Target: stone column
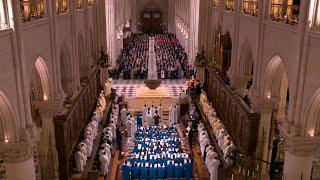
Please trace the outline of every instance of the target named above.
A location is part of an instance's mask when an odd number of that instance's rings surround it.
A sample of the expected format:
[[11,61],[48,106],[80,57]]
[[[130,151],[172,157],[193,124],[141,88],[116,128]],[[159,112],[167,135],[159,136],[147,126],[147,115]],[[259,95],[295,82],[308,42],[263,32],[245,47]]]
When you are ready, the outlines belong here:
[[[259,125],[258,144],[256,153],[256,156],[265,161],[269,161],[270,157],[271,159],[271,154],[272,148],[269,144],[269,140],[271,132],[270,131],[271,124],[272,120],[272,112],[273,108],[277,101],[277,99],[276,99],[275,99],[255,98],[257,99],[251,99],[252,104],[256,112],[260,112],[260,121]],[[262,168],[262,174],[267,174],[268,172],[267,166],[264,164]]]
[[[61,101],[42,101],[34,102],[35,107],[38,108],[40,113],[42,125],[42,129],[39,135],[39,141],[37,144],[37,150],[41,167],[42,174],[44,174],[47,178],[49,170],[53,170],[54,175],[57,179],[59,176],[59,168],[58,155],[56,147],[55,133],[53,120],[55,115],[58,114],[63,111],[63,100],[59,100]],[[50,154],[49,153],[49,149],[53,150],[52,151],[52,157],[50,157],[51,158],[53,159],[53,164],[48,164],[51,163],[46,160],[49,159],[49,158]]]
[[5,165],[6,169],[6,173],[7,179],[14,180],[23,180],[21,179],[35,180],[36,178],[34,159],[33,143],[27,142],[20,142],[18,143],[6,143],[2,145],[1,146],[1,152],[3,152],[4,156]]
[[304,136],[300,136],[301,127],[296,126],[292,124],[287,121],[281,126],[280,131],[281,135],[285,140],[285,150],[286,148],[284,161],[283,178],[285,180],[309,180],[311,176],[313,161],[313,153],[319,145],[320,141],[320,136],[310,136],[308,137]]

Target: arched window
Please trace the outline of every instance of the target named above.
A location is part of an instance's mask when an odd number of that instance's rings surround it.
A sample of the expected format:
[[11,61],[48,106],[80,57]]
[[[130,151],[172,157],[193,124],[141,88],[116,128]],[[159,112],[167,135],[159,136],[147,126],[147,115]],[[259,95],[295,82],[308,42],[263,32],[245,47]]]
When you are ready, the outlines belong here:
[[77,9],[82,9],[83,7],[83,1],[81,0],[77,0]]
[[88,6],[93,6],[94,5],[94,1],[92,0],[88,0]]
[[69,1],[67,0],[56,0],[56,8],[57,14],[59,14],[66,13],[69,9]]
[[258,9],[258,5],[257,0],[243,0],[242,5],[242,10],[243,14],[245,14],[253,16],[257,16]]
[[36,20],[44,17],[44,1],[42,0],[20,0],[21,13],[22,21],[24,22]]
[[225,9],[228,11],[233,11],[235,7],[235,1],[233,0],[225,0]]
[[0,0],[0,30],[3,29],[8,28],[9,26],[8,10],[7,5],[7,1],[5,0]]
[[300,0],[273,0],[271,1],[270,16],[271,20],[279,22],[281,22],[292,25],[296,25],[298,22],[299,15],[300,9]]
[[320,30],[320,4],[319,0],[315,0],[317,1],[309,1],[311,2],[310,6],[310,10],[309,13],[310,11],[309,21],[311,21],[311,26],[313,30]]
[[213,4],[214,7],[218,7],[220,3],[220,0],[212,0]]

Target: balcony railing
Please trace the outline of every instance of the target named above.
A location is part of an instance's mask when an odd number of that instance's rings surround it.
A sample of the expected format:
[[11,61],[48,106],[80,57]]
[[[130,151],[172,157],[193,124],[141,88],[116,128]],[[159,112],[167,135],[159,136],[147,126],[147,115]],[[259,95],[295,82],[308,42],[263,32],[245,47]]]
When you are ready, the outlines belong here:
[[281,22],[292,25],[296,25],[298,23],[299,17],[300,6],[298,5],[292,5],[278,4],[272,3],[271,6],[270,16],[271,20],[279,22]]
[[25,22],[31,21],[43,18],[44,16],[44,5],[43,0],[30,0],[28,1],[20,1],[21,5],[21,13],[22,21]]
[[228,11],[233,11],[235,7],[235,1],[233,0],[225,0],[225,9]]
[[94,1],[92,0],[88,0],[88,6],[93,6],[94,5]]
[[68,7],[68,1],[66,0],[57,0],[56,3],[56,8],[57,14],[60,14],[68,12],[69,8]]
[[213,1],[213,6],[216,7],[218,7],[220,2],[218,1],[220,0],[213,0],[212,3]]
[[[9,24],[8,11],[6,1],[3,1],[2,5],[1,3],[0,6],[0,30],[9,28]],[[1,1],[3,0],[0,0]]]
[[254,16],[256,17],[258,12],[258,6],[257,2],[251,1],[243,1],[243,14]]
[[77,9],[82,9],[83,5],[83,1],[81,0],[77,0]]

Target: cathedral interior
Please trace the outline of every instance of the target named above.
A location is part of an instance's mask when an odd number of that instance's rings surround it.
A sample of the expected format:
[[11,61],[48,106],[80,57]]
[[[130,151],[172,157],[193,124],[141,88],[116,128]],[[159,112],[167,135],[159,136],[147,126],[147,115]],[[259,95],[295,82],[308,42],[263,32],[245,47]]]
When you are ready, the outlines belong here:
[[94,180],[168,179],[231,180],[315,180],[320,179],[320,77],[320,10],[320,0],[22,0],[0,0],[0,179],[17,180],[85,179]]

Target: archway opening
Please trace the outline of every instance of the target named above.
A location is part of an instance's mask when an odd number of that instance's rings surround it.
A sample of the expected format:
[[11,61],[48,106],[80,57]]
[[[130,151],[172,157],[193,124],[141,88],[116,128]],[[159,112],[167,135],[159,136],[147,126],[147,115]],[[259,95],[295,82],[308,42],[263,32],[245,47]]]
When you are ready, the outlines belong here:
[[34,151],[34,158],[35,162],[36,174],[39,179],[51,179],[55,176],[48,176],[48,174],[53,174],[49,172],[54,172],[54,166],[47,163],[51,162],[47,159],[52,159],[53,157],[48,149],[52,146],[48,145],[49,139],[47,131],[49,131],[48,127],[44,123],[44,117],[40,113],[39,105],[43,104],[44,101],[49,101],[51,100],[49,72],[45,62],[43,58],[38,57],[35,63],[31,77],[30,96],[31,112],[32,118],[37,127],[42,129],[40,136],[40,140],[37,144],[36,148]]
[[147,3],[141,13],[141,26],[140,30],[145,33],[150,34],[159,34],[164,32],[165,26],[162,21],[163,17],[163,13],[161,12],[158,4],[153,1]]
[[68,50],[67,49],[64,45],[60,53],[60,64],[61,82],[62,88],[63,90],[66,94],[68,99],[72,96],[73,92],[73,74],[71,62]]
[[288,78],[284,64],[280,56],[276,55],[271,60],[267,67],[265,75],[265,82],[263,92],[263,96],[268,99],[273,100],[277,100],[272,110],[270,131],[269,136],[267,140],[268,147],[272,147],[273,148],[268,150],[268,159],[270,159],[271,163],[270,169],[269,173],[271,178],[274,178],[282,175],[285,151],[285,144],[284,140],[280,135],[279,128],[279,124],[283,122],[287,119],[289,107],[289,99],[290,101],[289,95],[290,95]]
[[83,37],[80,33],[79,35],[78,40],[78,52],[79,68],[80,78],[80,82],[82,82],[87,79],[87,77],[89,73],[90,68],[89,67],[89,63],[86,59],[86,55],[85,51],[86,51],[85,49]]

